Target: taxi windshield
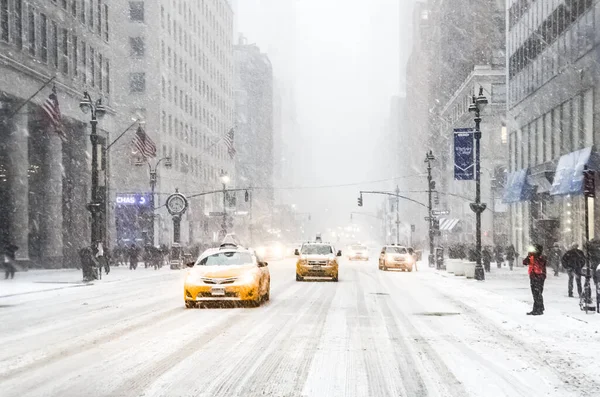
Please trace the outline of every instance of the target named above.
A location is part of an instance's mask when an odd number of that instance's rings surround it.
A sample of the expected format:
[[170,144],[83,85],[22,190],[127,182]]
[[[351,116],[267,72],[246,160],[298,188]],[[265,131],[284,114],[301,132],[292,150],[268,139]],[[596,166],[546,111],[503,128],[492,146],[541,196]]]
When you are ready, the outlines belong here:
[[301,253],[307,255],[328,255],[333,253],[332,247],[329,245],[322,245],[312,244],[310,245],[306,245],[302,246]]
[[366,248],[365,246],[359,245],[354,245],[350,247],[352,248],[351,249],[356,251],[365,250]]
[[407,252],[406,248],[402,247],[387,247],[386,249],[386,253],[387,253],[406,254]]
[[238,252],[221,252],[206,257],[201,259],[197,264],[197,266],[222,266],[243,265],[252,264],[253,262],[252,255],[248,253]]

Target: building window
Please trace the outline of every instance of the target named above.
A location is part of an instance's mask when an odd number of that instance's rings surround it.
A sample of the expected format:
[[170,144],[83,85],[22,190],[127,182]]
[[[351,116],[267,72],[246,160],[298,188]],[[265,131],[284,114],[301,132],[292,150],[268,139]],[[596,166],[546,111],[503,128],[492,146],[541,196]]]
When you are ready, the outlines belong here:
[[94,7],[93,0],[89,0],[89,5],[88,20],[88,24],[90,29],[93,30],[94,22]]
[[23,38],[22,36],[23,32],[22,25],[22,16],[23,18],[22,9],[22,0],[14,0],[14,12],[15,16],[14,25],[15,32],[14,33],[14,40],[15,44],[18,49],[22,49],[23,42]]
[[130,37],[130,55],[133,56],[140,57],[144,56],[145,51],[145,47],[144,38],[142,37]]
[[36,53],[36,37],[35,33],[36,29],[35,22],[35,9],[31,6],[29,6],[28,13],[28,37],[29,53],[34,57]]
[[46,15],[42,13],[41,15],[40,13],[40,31],[41,53],[41,58],[43,62],[47,62],[48,58],[48,52],[47,29],[47,19]]
[[140,22],[144,22],[144,2],[142,1],[131,1],[129,2],[130,14],[130,20],[133,21]]
[[0,36],[3,41],[8,42],[9,40],[9,15],[8,0],[0,0],[0,28],[1,36]]
[[106,86],[105,90],[107,94],[110,94],[110,61],[108,60],[106,60],[106,74],[105,78],[106,82],[105,81]]
[[96,28],[97,34],[101,36],[102,30],[102,0],[98,0],[97,7],[97,23]]
[[82,82],[85,84],[87,81],[87,48],[86,43],[82,40],[81,46],[81,50],[82,70],[81,68],[82,74]]
[[109,8],[107,4],[105,4],[104,7],[104,21],[105,25],[104,30],[104,40],[108,42],[109,40],[109,20],[108,16],[109,12]]
[[78,75],[78,37],[76,36],[72,36],[72,67],[73,75],[76,76]]
[[52,60],[52,65],[56,68],[58,68],[58,50],[59,46],[58,33],[58,29],[56,21],[52,21],[50,27],[51,54]]
[[145,90],[146,86],[145,73],[141,72],[143,73],[130,73],[129,81],[130,83],[130,92],[133,93],[140,93],[145,92]]
[[76,18],[77,16],[77,4],[78,0],[72,0],[71,9],[72,16]]
[[96,76],[95,51],[94,49],[90,47],[90,82],[91,86],[95,86],[96,84]]
[[100,90],[104,89],[103,73],[104,75],[104,64],[102,54],[98,53],[98,86]]
[[85,13],[86,5],[86,0],[81,0],[80,13],[80,22],[83,24],[87,23],[86,22],[86,11]]
[[68,73],[69,60],[68,53],[69,46],[68,39],[68,30],[64,28],[62,30],[62,59],[61,70],[63,74],[67,75]]
[[583,100],[583,124],[584,146],[589,147],[594,144],[593,127],[593,116],[594,102],[593,89],[589,89],[584,93]]

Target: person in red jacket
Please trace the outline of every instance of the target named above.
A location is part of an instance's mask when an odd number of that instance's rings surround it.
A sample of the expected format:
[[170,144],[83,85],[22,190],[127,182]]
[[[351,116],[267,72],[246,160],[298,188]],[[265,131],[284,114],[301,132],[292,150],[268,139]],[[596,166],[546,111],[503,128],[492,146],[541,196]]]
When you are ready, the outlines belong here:
[[527,315],[543,315],[544,309],[545,311],[543,300],[543,290],[546,277],[546,272],[547,262],[546,257],[542,255],[543,247],[539,244],[535,244],[527,256],[523,261],[523,265],[528,267],[528,272],[530,279],[530,284],[534,302],[532,311],[527,313]]

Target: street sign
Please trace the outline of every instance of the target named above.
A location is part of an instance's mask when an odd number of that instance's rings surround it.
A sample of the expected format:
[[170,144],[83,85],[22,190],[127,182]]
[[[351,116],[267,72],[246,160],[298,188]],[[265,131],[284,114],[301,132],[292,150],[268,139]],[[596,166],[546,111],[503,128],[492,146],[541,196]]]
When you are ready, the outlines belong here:
[[438,215],[449,215],[450,213],[450,211],[448,210],[432,210],[432,214],[437,216]]
[[220,217],[224,216],[224,213],[222,212],[209,212],[209,216],[212,217]]

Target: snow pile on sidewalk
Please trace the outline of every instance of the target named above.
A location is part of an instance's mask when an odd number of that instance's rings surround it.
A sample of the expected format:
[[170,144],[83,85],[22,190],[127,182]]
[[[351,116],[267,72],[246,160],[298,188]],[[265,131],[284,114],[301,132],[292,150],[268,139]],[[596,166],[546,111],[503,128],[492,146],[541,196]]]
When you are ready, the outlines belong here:
[[[497,325],[498,329],[532,348],[539,353],[540,359],[559,371],[573,374],[573,383],[598,383],[598,369],[600,353],[600,314],[592,313],[587,314],[579,309],[579,298],[569,298],[567,288],[568,276],[562,273],[558,276],[549,273],[545,284],[544,293],[545,314],[541,316],[527,316],[526,312],[530,311],[532,306],[532,297],[526,268],[519,267],[512,271],[502,268],[493,267],[490,273],[486,273],[486,280],[482,282],[454,276],[448,273],[427,268],[432,274],[431,282],[438,288],[443,289],[456,304],[475,311]],[[443,277],[433,277],[434,273]],[[577,297],[577,290],[575,286],[574,291]]]

